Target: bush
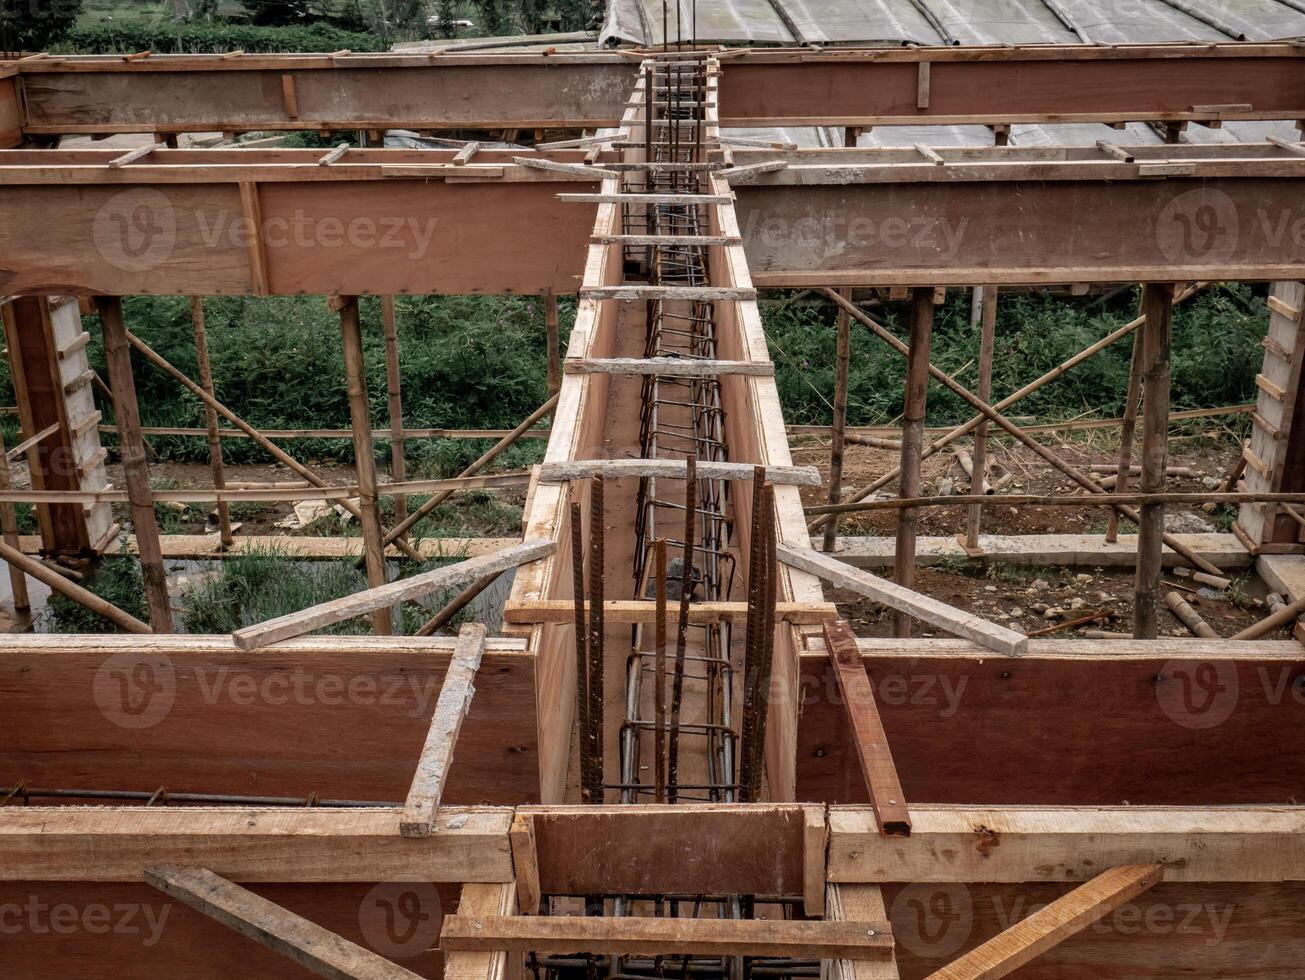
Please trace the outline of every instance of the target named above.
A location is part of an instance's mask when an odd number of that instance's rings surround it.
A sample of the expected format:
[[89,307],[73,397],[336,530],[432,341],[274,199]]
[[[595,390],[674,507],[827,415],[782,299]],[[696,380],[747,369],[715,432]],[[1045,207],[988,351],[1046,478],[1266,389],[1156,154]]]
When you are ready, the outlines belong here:
[[236,24],[189,22],[181,25],[128,23],[83,25],[69,33],[59,50],[74,53],[125,53],[148,50],[163,52],[177,52],[179,35],[182,53],[214,53],[240,49],[250,53],[268,53],[347,50],[367,52],[384,50],[382,42],[372,35],[345,31],[323,23],[284,27],[270,27]]
[[0,47],[13,51],[41,51],[66,36],[80,15],[83,4],[81,0],[0,0]]
[[[140,564],[136,556],[111,556],[105,558],[95,572],[84,581],[80,585],[138,619],[148,623],[149,615]],[[84,606],[58,593],[53,593],[42,615],[41,631],[52,633],[92,633],[119,632],[119,628]]]

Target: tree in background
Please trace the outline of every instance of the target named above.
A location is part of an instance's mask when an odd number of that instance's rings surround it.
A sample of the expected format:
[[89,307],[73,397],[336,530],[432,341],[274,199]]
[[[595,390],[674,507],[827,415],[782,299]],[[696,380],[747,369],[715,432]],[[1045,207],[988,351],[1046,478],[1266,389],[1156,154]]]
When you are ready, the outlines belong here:
[[67,36],[82,11],[83,0],[0,0],[0,47],[8,51],[40,51]]
[[243,0],[243,5],[248,11],[254,24],[262,26],[274,26],[304,24],[316,19],[321,15],[318,4],[308,0]]

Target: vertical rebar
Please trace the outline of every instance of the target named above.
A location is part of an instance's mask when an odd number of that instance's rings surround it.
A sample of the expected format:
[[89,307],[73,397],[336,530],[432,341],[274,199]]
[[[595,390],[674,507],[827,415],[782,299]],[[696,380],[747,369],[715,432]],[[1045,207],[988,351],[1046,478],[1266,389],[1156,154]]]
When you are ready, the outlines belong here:
[[755,677],[759,663],[758,643],[761,627],[761,609],[765,551],[762,538],[763,532],[762,512],[765,480],[765,467],[759,466],[754,469],[749,546],[749,557],[745,646],[744,698],[741,732],[743,742],[739,774],[740,802],[753,802],[749,790],[752,781],[751,760],[751,733],[753,728],[755,707],[754,698]]
[[664,804],[666,797],[666,702],[665,697],[667,626],[667,578],[668,572],[666,540],[659,538],[654,544],[655,554],[654,570],[656,581],[656,620],[654,633],[655,653],[655,736],[654,740],[655,762],[655,802]]
[[685,659],[687,651],[688,616],[692,587],[692,570],[694,563],[694,548],[697,501],[696,454],[691,452],[686,461],[685,494],[686,498],[680,602],[678,620],[668,753],[668,799],[671,804],[677,802],[679,726],[683,695]]

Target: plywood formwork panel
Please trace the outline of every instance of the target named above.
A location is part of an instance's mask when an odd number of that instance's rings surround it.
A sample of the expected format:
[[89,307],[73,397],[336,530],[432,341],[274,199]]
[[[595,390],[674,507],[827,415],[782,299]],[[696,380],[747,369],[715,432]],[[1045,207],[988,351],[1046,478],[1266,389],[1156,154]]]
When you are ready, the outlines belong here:
[[[906,799],[912,803],[1109,805],[1220,805],[1285,803],[1305,797],[1305,755],[1296,752],[1291,734],[1300,717],[1305,679],[1305,659],[1279,646],[1276,660],[1226,660],[1206,648],[1204,658],[1119,659],[1067,658],[973,656],[939,658],[883,650],[864,659]],[[850,726],[826,655],[802,656],[802,707],[797,750],[798,798],[839,803],[868,803]]]
[[[189,637],[152,641],[112,636],[64,643],[61,650],[40,638],[13,637],[0,644],[0,686],[6,707],[0,725],[0,765],[9,783],[41,788],[154,791],[163,786],[177,792],[401,802],[407,795],[451,653],[451,641],[371,638],[307,638],[251,653],[237,652],[228,637]],[[491,648],[481,668],[481,681],[456,748],[446,799],[452,803],[512,803],[539,798],[533,656]]]

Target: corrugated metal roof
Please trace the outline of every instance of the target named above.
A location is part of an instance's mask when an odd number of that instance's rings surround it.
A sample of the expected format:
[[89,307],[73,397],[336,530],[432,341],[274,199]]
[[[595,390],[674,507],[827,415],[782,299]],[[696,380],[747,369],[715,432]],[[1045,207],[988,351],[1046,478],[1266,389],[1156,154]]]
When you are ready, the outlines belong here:
[[1094,43],[1129,43],[1197,40],[1271,40],[1305,35],[1305,3],[1300,0],[1005,0],[697,0],[681,0],[667,4],[669,25],[663,37],[663,0],[612,0],[601,37],[604,43],[658,44],[679,39],[722,44],[874,43],[961,44]]

